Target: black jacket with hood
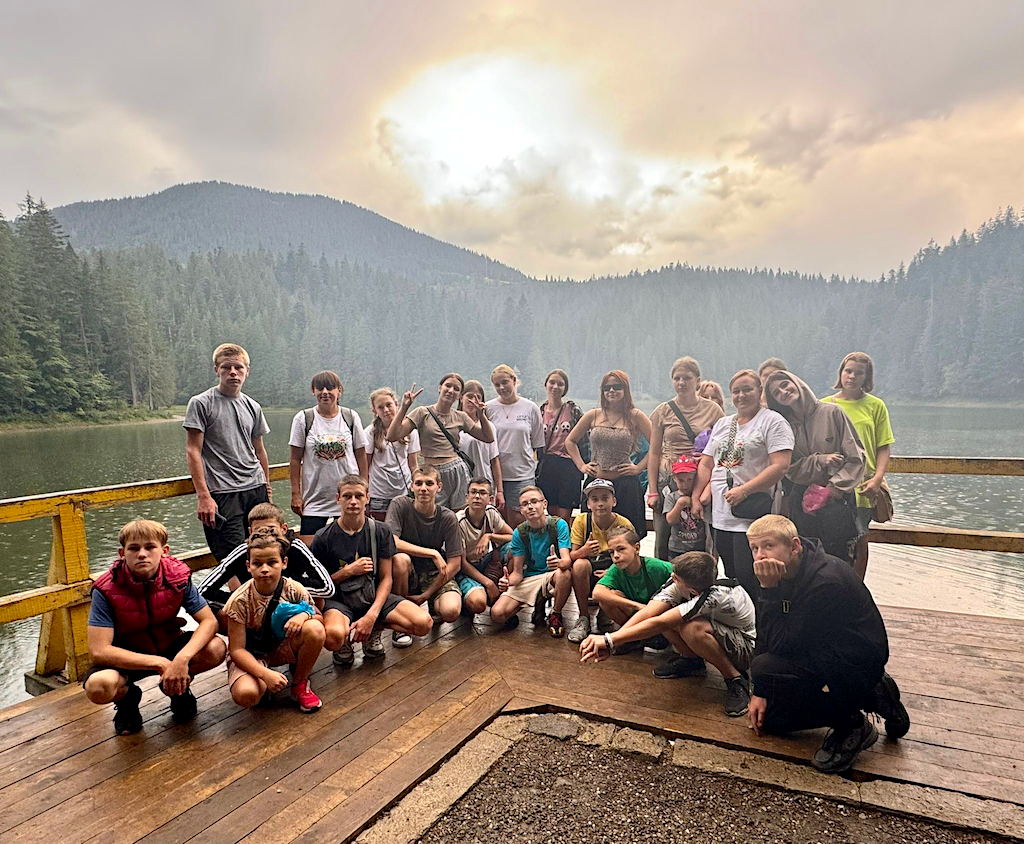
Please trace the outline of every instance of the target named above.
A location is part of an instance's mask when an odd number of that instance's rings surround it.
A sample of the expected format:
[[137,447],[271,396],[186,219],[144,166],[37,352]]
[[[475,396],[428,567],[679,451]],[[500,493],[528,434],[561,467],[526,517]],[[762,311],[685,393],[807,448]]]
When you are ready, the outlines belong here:
[[825,553],[817,540],[802,537],[802,561],[794,577],[782,580],[775,588],[761,589],[756,616],[757,637],[756,654],[769,653],[794,662],[819,677],[832,691],[857,695],[873,688],[881,678],[889,653],[887,636],[882,618],[868,589],[848,564]]

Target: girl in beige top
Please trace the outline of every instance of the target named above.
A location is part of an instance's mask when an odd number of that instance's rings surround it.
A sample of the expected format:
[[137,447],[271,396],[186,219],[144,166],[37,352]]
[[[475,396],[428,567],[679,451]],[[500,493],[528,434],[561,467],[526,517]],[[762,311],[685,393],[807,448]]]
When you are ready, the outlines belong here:
[[649,480],[647,502],[653,512],[655,531],[655,557],[664,560],[669,560],[668,543],[670,528],[663,512],[663,496],[665,488],[674,489],[671,466],[678,457],[694,455],[694,444],[685,428],[680,422],[675,411],[681,412],[695,435],[711,428],[726,413],[717,403],[697,395],[702,373],[698,363],[693,357],[682,357],[674,362],[671,371],[671,378],[676,395],[671,401],[660,404],[651,415],[651,433],[647,467]]
[[[615,370],[606,373],[601,382],[600,407],[585,413],[566,438],[565,448],[578,469],[585,474],[584,485],[594,478],[601,478],[612,481],[615,488],[616,503],[613,511],[629,519],[640,539],[646,535],[646,518],[643,499],[638,477],[647,466],[646,462],[634,463],[628,458],[636,445],[639,433],[651,439],[651,422],[647,416],[633,405],[628,376],[622,371]],[[593,459],[585,464],[580,454],[578,442],[589,432]]]
[[[462,431],[483,442],[494,442],[494,432],[485,412],[480,414],[479,421],[474,421],[468,414],[455,408],[464,387],[464,381],[458,373],[448,373],[440,380],[438,401],[431,407],[421,406],[410,411],[413,402],[424,391],[415,384],[404,395],[398,411],[388,428],[387,439],[391,442],[397,442],[415,430],[419,432],[422,459],[428,464],[437,467],[441,477],[441,488],[437,495],[437,504],[456,510],[465,507],[470,474],[467,464],[457,453],[437,422],[450,434],[456,444]],[[436,422],[430,411],[438,418]]]

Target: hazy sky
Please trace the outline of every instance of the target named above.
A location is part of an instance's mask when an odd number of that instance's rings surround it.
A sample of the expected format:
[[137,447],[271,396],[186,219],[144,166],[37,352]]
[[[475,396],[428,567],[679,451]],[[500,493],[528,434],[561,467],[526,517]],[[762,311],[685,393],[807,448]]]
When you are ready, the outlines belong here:
[[1024,197],[1024,2],[709,2],[463,2],[347,3],[177,2],[0,2],[0,209],[11,218],[26,190],[54,205],[80,200],[149,193],[185,181],[218,180],[346,199],[437,237],[472,248],[537,275],[589,276],[673,262],[765,266],[876,277],[934,238],[941,243]]

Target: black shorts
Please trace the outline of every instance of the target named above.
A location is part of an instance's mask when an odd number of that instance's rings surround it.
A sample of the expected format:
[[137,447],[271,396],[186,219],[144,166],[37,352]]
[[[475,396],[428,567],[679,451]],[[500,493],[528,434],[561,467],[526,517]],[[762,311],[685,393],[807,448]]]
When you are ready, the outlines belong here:
[[[347,617],[350,623],[363,617],[369,609],[371,605],[358,600],[355,595],[348,593],[336,592],[335,597],[324,599],[324,613],[330,610],[337,610]],[[384,626],[384,622],[391,613],[404,599],[394,594],[389,594],[382,606],[378,619],[377,626]]]
[[[154,670],[144,670],[126,669],[94,664],[88,670],[82,680],[83,687],[90,677],[98,672],[106,670],[115,670],[131,684],[143,678],[160,674]],[[173,660],[192,638],[192,632],[182,632],[160,656]]]
[[330,520],[335,517],[327,516],[310,516],[302,515],[300,525],[300,534],[304,536],[314,534],[327,525]]
[[227,520],[220,529],[203,526],[208,545],[213,556],[220,562],[236,547],[248,538],[248,514],[257,504],[269,501],[265,484],[261,486],[235,492],[211,493],[220,514]]
[[582,475],[571,459],[555,455],[545,454],[537,479],[537,484],[544,494],[549,505],[562,508],[572,509],[579,508],[581,501]]

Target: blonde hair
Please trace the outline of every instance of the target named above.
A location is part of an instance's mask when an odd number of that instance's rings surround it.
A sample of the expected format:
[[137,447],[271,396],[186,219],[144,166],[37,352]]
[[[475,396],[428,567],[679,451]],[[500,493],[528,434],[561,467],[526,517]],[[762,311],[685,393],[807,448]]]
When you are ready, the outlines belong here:
[[461,394],[459,407],[462,409],[462,400],[466,394],[472,392],[479,395],[481,399],[485,399],[485,392],[483,384],[480,381],[473,379],[466,381]]
[[283,509],[270,502],[261,502],[253,507],[249,512],[247,518],[248,522],[273,519],[283,525],[287,525]]
[[684,356],[677,359],[672,365],[670,372],[670,376],[674,376],[675,372],[679,369],[684,369],[692,373],[699,383],[701,377],[701,373],[699,363],[692,357],[688,356]]
[[[383,451],[386,434],[386,428],[382,419],[375,413],[375,407],[377,400],[383,397],[390,397],[398,405],[398,400],[394,391],[388,386],[378,388],[371,392],[369,399],[371,412],[374,412],[374,417],[372,425],[373,451]],[[407,436],[398,441],[402,444],[407,444],[409,440]]]
[[866,394],[873,391],[874,387],[873,359],[866,353],[860,352],[851,352],[845,356],[839,368],[836,383],[833,389],[841,389],[841,381],[842,373],[848,362],[857,362],[865,365],[866,369],[866,375],[862,388]]
[[219,367],[219,360],[224,357],[240,357],[244,362],[247,368],[250,367],[250,359],[248,354],[242,346],[232,343],[222,343],[215,348],[212,356],[212,360],[215,368]]
[[770,536],[790,544],[799,537],[795,524],[789,519],[784,516],[773,514],[768,514],[752,522],[746,532],[748,539],[757,537]]
[[514,382],[518,382],[518,378],[514,370],[508,364],[500,364],[494,368],[490,377],[492,383],[497,375],[505,375],[513,379]]
[[754,380],[758,393],[762,392],[762,387],[760,379],[757,373],[749,369],[744,369],[735,373],[729,381],[730,392],[735,381],[742,377],[748,377]]
[[719,383],[711,380],[706,380],[701,382],[698,392],[699,396],[716,402],[724,411],[725,399],[723,389]]
[[119,546],[123,548],[130,540],[155,540],[161,545],[167,545],[168,537],[167,529],[162,523],[152,520],[140,518],[136,518],[125,524],[120,530],[118,536]]

